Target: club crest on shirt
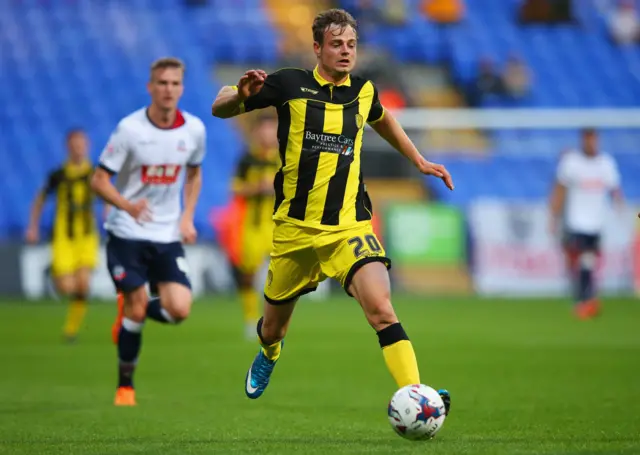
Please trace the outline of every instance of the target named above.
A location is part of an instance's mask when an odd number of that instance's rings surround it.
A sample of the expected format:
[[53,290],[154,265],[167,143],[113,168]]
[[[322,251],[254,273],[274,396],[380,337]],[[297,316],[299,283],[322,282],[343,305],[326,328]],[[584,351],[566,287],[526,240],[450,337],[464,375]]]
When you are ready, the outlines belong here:
[[181,140],[178,141],[177,150],[181,152],[185,152],[186,150],[186,145],[185,141],[181,139]]
[[362,115],[358,113],[359,114],[355,114],[355,117],[357,128],[360,129],[363,127],[364,123],[364,119]]

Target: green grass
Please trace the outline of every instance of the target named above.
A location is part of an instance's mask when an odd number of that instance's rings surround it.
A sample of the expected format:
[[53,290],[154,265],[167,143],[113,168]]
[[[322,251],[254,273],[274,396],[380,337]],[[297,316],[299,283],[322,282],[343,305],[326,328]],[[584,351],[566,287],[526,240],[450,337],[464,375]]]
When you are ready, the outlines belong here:
[[112,406],[116,375],[116,356],[109,337],[114,307],[96,304],[90,312],[86,329],[76,345],[62,345],[59,332],[65,309],[60,303],[30,304],[17,302],[0,304],[0,454],[319,454],[328,455],[370,453],[389,454],[640,454],[640,304],[632,300],[607,301],[601,319],[584,322],[574,320],[566,303],[553,301],[424,300],[406,297],[396,299],[397,310],[416,347],[424,383],[452,391],[453,410],[435,441],[413,443],[397,437],[387,423],[386,406],[396,388],[385,368],[375,334],[368,327],[354,301],[343,298],[324,303],[305,302],[297,309],[282,357],[267,393],[255,402],[243,395],[244,374],[256,351],[256,344],[243,341],[238,306],[228,299],[197,302],[191,318],[179,328],[147,323],[136,381],[139,407],[123,409]]

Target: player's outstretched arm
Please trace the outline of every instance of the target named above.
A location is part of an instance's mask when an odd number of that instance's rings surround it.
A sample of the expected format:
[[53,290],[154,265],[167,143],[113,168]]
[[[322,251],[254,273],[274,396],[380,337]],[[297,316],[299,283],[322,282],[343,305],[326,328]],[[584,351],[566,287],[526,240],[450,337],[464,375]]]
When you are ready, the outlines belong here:
[[94,173],[91,180],[91,187],[93,191],[107,203],[115,207],[128,213],[135,219],[141,221],[148,221],[150,218],[147,201],[145,199],[134,202],[129,201],[122,196],[111,182],[111,174],[99,166]]
[[383,116],[378,120],[371,124],[372,128],[393,147],[402,154],[409,159],[420,172],[426,175],[431,175],[440,178],[450,190],[454,190],[454,185],[451,176],[444,166],[439,164],[433,163],[425,159],[420,153],[397,120],[389,111],[385,110]]
[[224,86],[218,94],[212,106],[212,115],[216,117],[225,119],[233,117],[243,113],[242,105],[246,99],[258,93],[262,88],[268,75],[263,70],[248,70],[240,79],[236,87]]

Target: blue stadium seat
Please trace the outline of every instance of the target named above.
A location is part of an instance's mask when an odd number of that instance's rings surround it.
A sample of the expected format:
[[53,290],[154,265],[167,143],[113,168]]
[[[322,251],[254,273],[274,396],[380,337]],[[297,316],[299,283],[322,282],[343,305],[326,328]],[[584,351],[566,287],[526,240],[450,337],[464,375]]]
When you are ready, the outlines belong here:
[[[557,155],[528,155],[501,156],[497,155],[492,157],[459,159],[443,156],[436,160],[447,166],[456,183],[456,189],[452,192],[445,189],[443,185],[438,184],[431,178],[425,178],[425,182],[433,191],[438,199],[451,204],[464,207],[476,198],[491,197],[521,201],[541,201],[547,198],[553,184],[557,161]],[[619,153],[614,155],[617,161],[622,180],[622,188],[626,197],[631,200],[640,200],[640,187],[636,178],[640,170],[640,162],[634,153]]]
[[[531,69],[534,79],[531,96],[518,103],[526,106],[577,107],[633,106],[640,104],[640,88],[636,75],[640,73],[640,47],[619,47],[611,42],[603,17],[592,2],[574,2],[579,25],[540,26],[536,25],[520,26],[517,22],[517,10],[521,0],[489,0],[465,2],[467,10],[466,16],[460,24],[444,27],[431,23],[420,10],[420,1],[402,0],[408,10],[406,23],[401,26],[380,25],[363,37],[364,41],[385,48],[401,62],[430,63],[449,62],[453,80],[464,86],[470,84],[477,74],[478,62],[484,58],[490,58],[501,68],[512,53],[523,58]],[[514,104],[493,99],[488,102],[487,107],[507,107]],[[342,7],[356,11],[358,2],[351,0],[341,0]]]
[[[10,151],[3,167],[10,175],[0,180],[0,235],[21,235],[28,219],[29,204],[49,171],[59,165],[64,156],[64,133],[71,127],[84,127],[89,131],[92,141],[92,159],[96,159],[119,119],[149,102],[145,87],[150,61],[164,55],[177,55],[187,64],[185,95],[181,104],[184,109],[202,118],[208,126],[208,157],[204,165],[206,182],[227,182],[242,144],[237,133],[227,122],[211,119],[209,105],[220,85],[211,77],[215,53],[224,53],[222,60],[237,63],[249,61],[272,62],[276,59],[277,35],[271,26],[259,0],[237,0],[231,8],[228,2],[210,1],[208,6],[188,8],[181,0],[134,0],[126,2],[86,2],[63,0],[25,1],[0,3],[0,65],[3,69],[3,82],[0,86],[0,120],[5,127],[0,134],[0,148]],[[211,207],[224,205],[229,197],[226,183],[207,184],[201,199],[196,222],[201,227],[208,226],[208,213]],[[50,225],[44,216],[43,226]]]

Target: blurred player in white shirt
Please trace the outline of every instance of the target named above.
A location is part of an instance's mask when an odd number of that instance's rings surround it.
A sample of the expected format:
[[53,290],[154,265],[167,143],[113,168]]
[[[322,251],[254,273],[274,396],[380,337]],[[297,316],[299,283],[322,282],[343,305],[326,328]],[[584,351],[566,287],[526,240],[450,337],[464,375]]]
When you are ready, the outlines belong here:
[[558,165],[555,184],[551,199],[552,230],[556,232],[562,221],[563,233],[563,244],[572,281],[574,292],[576,315],[583,320],[598,315],[600,308],[595,284],[594,275],[600,252],[601,233],[606,219],[610,212],[611,206],[610,202],[612,197],[618,203],[622,203],[622,194],[620,188],[620,177],[616,163],[612,156],[599,151],[597,132],[592,129],[585,129],[582,134],[582,148],[578,150],[571,150],[563,154]]
[[[142,328],[146,318],[169,324],[179,323],[189,315],[192,299],[182,241],[193,244],[197,235],[193,220],[201,185],[200,165],[205,155],[205,126],[199,118],[176,109],[183,92],[184,66],[180,60],[173,58],[162,58],[152,65],[147,88],[151,97],[151,105],[133,113],[121,120],[100,157],[100,163],[92,179],[92,189],[114,208],[109,212],[105,226],[108,233],[107,250],[108,268],[115,286],[124,297],[119,300],[118,317],[114,326],[119,358],[119,381],[115,399],[115,405],[128,406],[136,404],[133,383],[133,375],[140,349]],[[149,299],[146,290],[147,282],[157,289],[158,297]],[[111,177],[117,174],[115,185],[111,183]],[[181,197],[184,192],[184,206],[181,210]]]

